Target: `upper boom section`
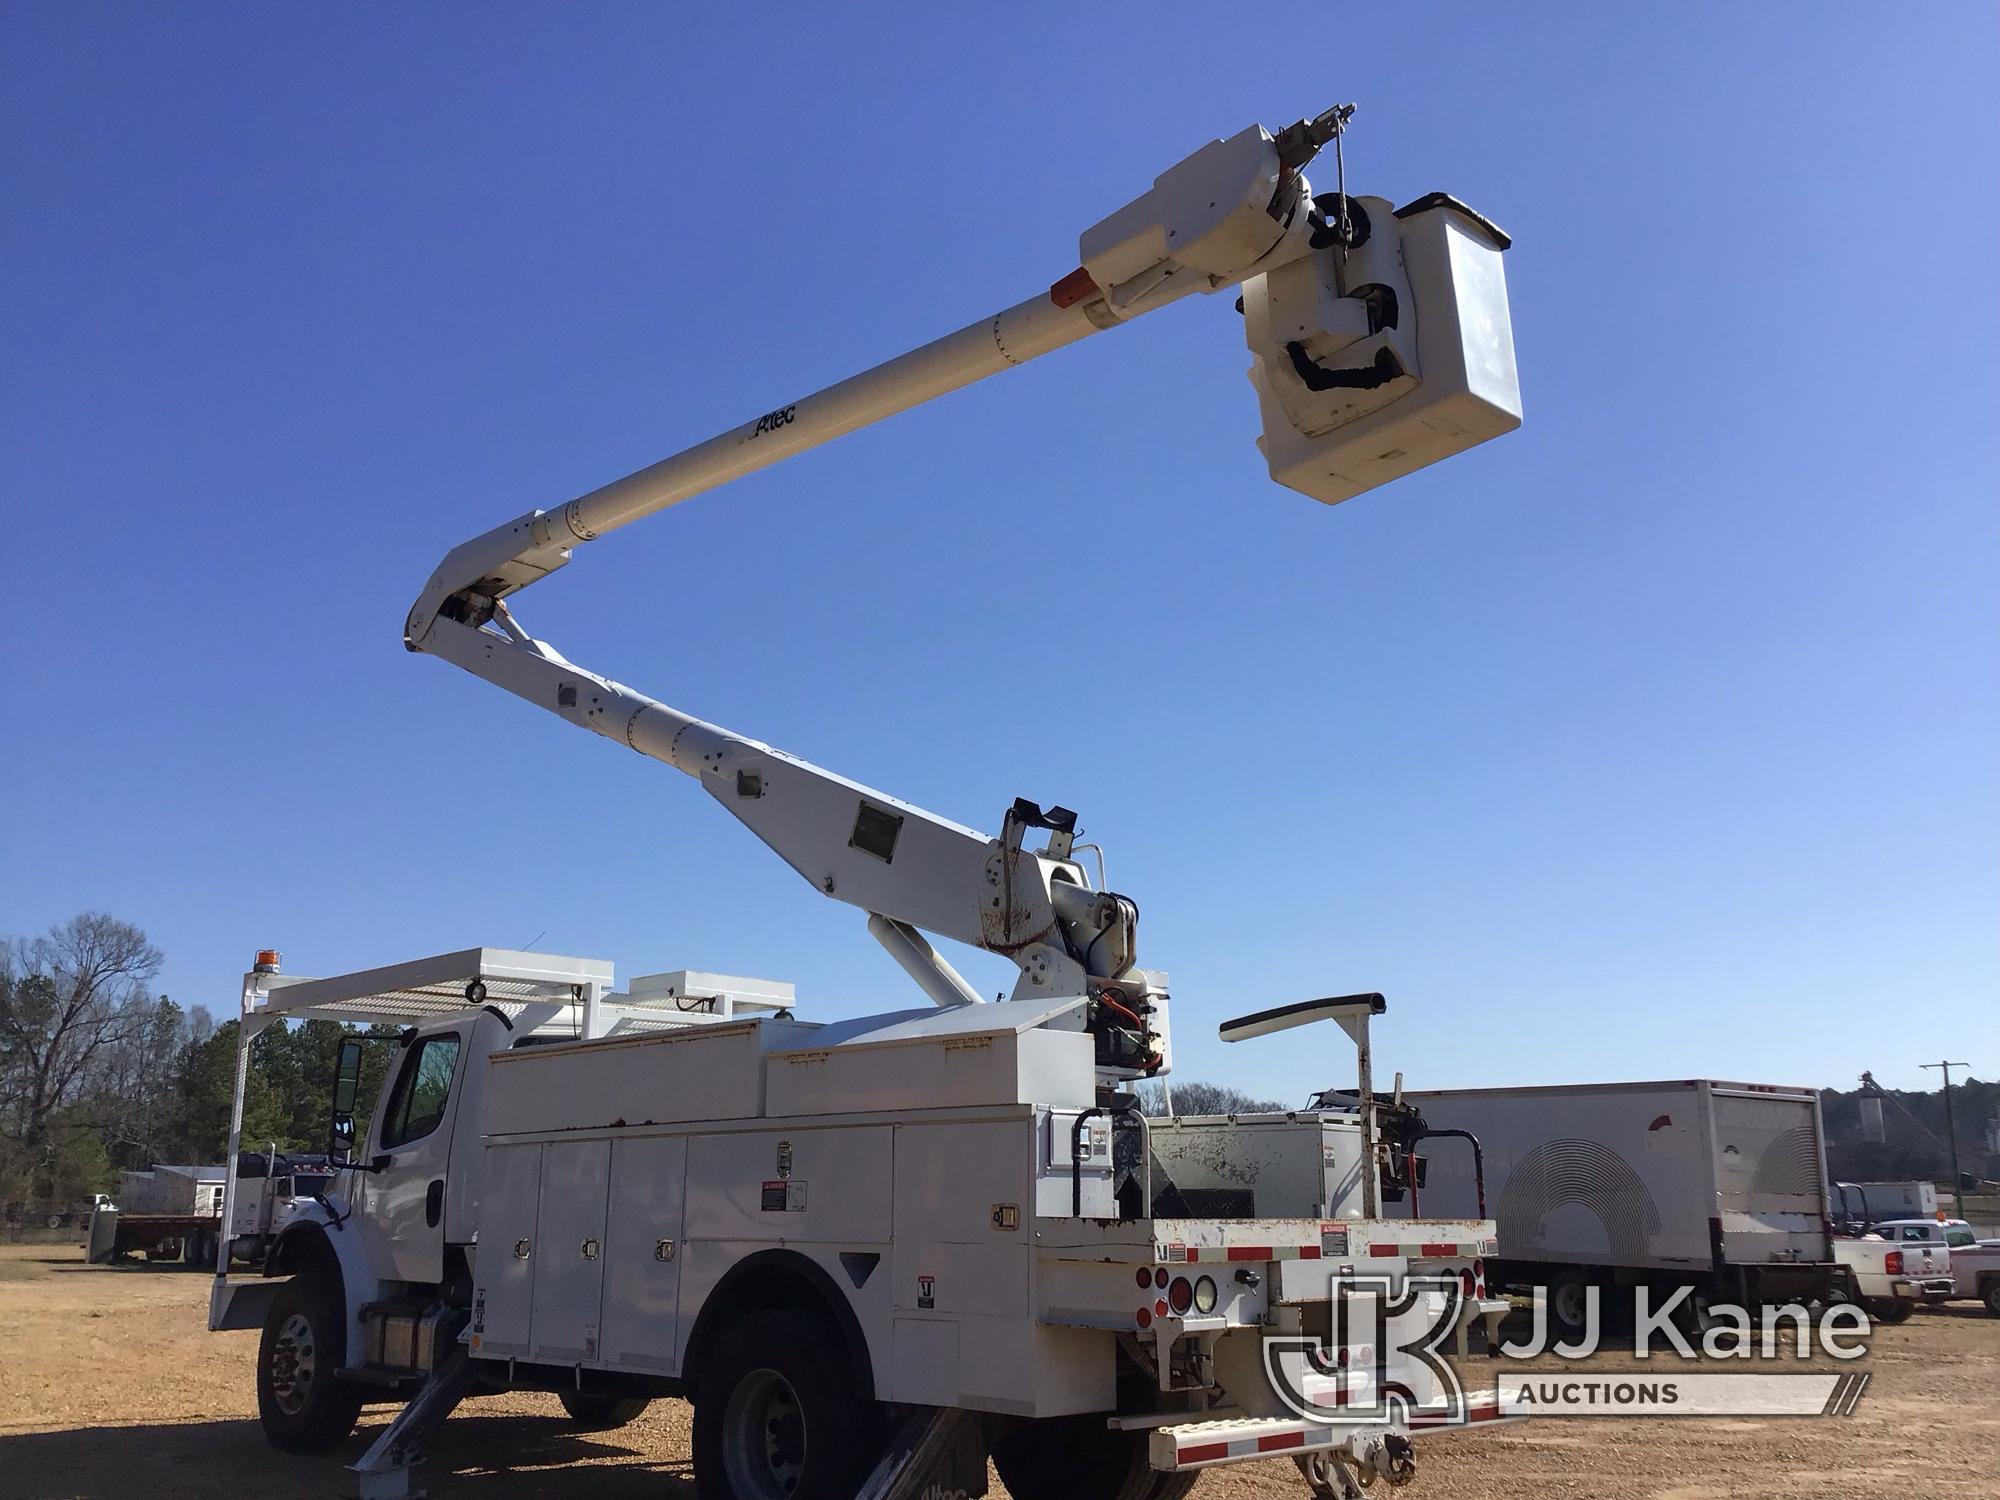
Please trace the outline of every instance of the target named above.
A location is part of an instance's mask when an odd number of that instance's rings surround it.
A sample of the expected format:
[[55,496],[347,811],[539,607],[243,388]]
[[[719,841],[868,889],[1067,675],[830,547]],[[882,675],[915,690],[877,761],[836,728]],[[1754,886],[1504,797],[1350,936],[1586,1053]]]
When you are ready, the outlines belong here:
[[[991,838],[688,713],[572,663],[517,622],[506,598],[568,562],[577,545],[793,455],[1196,293],[1238,286],[1263,422],[1262,448],[1272,477],[1330,505],[1519,425],[1519,400],[1501,259],[1507,236],[1457,201],[1436,193],[1398,209],[1384,199],[1314,195],[1302,169],[1346,125],[1348,106],[1272,134],[1257,125],[1205,146],[1155,179],[1151,190],[1081,234],[1076,268],[1036,295],[828,388],[767,410],[735,428],[549,511],[533,510],[452,550],[433,574],[405,621],[408,649],[436,654],[578,725],[687,773],[821,892],[868,911],[872,933],[941,1005],[978,998],[921,935],[945,935],[1012,959],[1022,971],[1017,995],[1090,995],[1103,1066],[1128,1076],[1165,1070],[1164,976],[1139,966],[1134,902],[1093,888],[1072,854],[1075,814],[1018,800]],[[1025,846],[1029,829],[1047,830],[1046,848]]]
[[475,618],[500,599],[565,564],[574,547],[732,480],[1121,323],[1190,293],[1230,287],[1257,268],[1307,255],[1313,220],[1309,184],[1298,170],[1334,128],[1325,116],[1272,136],[1258,126],[1210,144],[1157,178],[1152,190],[1081,236],[1081,267],[1043,292],[817,393],[776,406],[733,429],[568,502],[555,512],[534,510],[453,550],[434,573],[406,622],[406,642],[418,650],[439,612]]

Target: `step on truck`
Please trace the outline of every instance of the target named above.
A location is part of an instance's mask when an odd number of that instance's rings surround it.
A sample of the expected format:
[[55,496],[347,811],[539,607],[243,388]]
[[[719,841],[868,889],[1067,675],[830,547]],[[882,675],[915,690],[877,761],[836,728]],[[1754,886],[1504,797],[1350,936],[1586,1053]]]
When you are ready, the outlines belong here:
[[[1184,1493],[1202,1468],[1289,1453],[1321,1498],[1412,1473],[1411,1432],[1496,1415],[1494,1399],[1456,1400],[1447,1367],[1351,1330],[1418,1313],[1452,1336],[1497,1311],[1480,1278],[1491,1226],[1477,1217],[1393,1230],[1315,1192],[1239,1217],[1193,1211],[1154,1152],[1135,1088],[1172,1068],[1167,974],[1141,961],[1137,902],[1090,875],[1076,812],[1016,797],[990,836],[682,711],[575,663],[526,628],[516,597],[609,532],[805,450],[1198,293],[1236,298],[1273,479],[1331,506],[1514,429],[1521,419],[1499,228],[1454,197],[1433,192],[1403,203],[1345,192],[1314,193],[1304,171],[1352,118],[1346,105],[1272,133],[1255,126],[1201,148],[1079,238],[1077,265],[1022,302],[548,511],[531,510],[447,553],[407,613],[403,642],[690,777],[824,895],[855,907],[931,1008],[815,1024],[798,1018],[783,987],[681,973],[613,989],[608,965],[479,950],[339,979],[294,983],[271,962],[245,981],[243,1033],[307,1014],[409,1029],[366,1136],[344,1119],[334,1154],[351,1153],[323,1208],[286,1226],[258,1277],[219,1277],[210,1321],[263,1329],[258,1405],[274,1442],[303,1450],[339,1442],[370,1395],[409,1402],[359,1465],[369,1493],[398,1491],[425,1434],[463,1397],[491,1389],[552,1388],[581,1423],[612,1424],[663,1392],[693,1399],[696,1485],[706,1500],[899,1500],[918,1482],[978,1494],[988,1450],[1017,1500],[1137,1500]],[[1096,760],[1114,751],[1129,697],[1087,617],[1005,622],[1025,667],[1024,718]],[[932,943],[938,937],[1007,959],[1019,970],[1010,998],[989,1003]],[[1228,1033],[1243,1038],[1321,1019],[1360,1026],[1373,1003],[1353,997],[1249,1015]],[[1228,1120],[1175,1126],[1230,1143]]]

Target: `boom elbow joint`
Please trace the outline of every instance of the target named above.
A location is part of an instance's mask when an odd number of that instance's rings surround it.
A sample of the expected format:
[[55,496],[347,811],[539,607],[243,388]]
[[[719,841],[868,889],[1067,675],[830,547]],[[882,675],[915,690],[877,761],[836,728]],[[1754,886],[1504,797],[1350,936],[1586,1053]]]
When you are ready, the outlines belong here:
[[422,652],[434,622],[441,616],[463,623],[481,626],[491,619],[497,601],[565,565],[570,560],[570,548],[552,540],[548,512],[533,510],[453,549],[438,566],[406,618],[404,637],[406,649]]

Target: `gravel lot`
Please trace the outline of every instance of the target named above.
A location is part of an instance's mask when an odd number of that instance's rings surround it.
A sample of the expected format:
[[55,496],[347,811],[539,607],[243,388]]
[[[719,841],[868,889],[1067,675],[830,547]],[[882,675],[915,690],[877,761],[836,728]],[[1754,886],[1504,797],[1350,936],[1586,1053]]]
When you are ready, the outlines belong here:
[[[16,1500],[301,1496],[331,1499],[351,1494],[344,1469],[390,1412],[373,1407],[345,1457],[294,1460],[267,1449],[254,1419],[254,1333],[207,1334],[205,1275],[150,1267],[86,1267],[73,1247],[0,1246],[0,1495]],[[1431,1439],[1420,1446],[1421,1474],[1400,1496],[1595,1497],[1658,1500],[1871,1495],[1893,1500],[2000,1496],[2000,1322],[1968,1302],[1879,1332],[1865,1365],[1876,1379],[1851,1419],[1549,1419],[1496,1431]],[[426,1479],[436,1500],[514,1500],[585,1493],[603,1500],[692,1500],[685,1405],[658,1401],[642,1420],[613,1434],[571,1435],[551,1397],[521,1396],[475,1401],[450,1422],[435,1445]],[[1299,1500],[1307,1491],[1289,1463],[1272,1462],[1209,1474],[1195,1493],[1204,1500]]]

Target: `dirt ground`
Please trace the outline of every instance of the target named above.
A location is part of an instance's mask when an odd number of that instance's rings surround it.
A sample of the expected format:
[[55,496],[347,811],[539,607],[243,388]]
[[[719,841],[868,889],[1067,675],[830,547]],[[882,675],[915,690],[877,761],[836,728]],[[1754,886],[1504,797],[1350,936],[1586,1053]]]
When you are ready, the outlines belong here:
[[[343,1465],[358,1456],[391,1409],[371,1407],[348,1451],[322,1460],[285,1457],[266,1448],[254,1417],[254,1334],[205,1332],[206,1275],[168,1268],[87,1266],[73,1247],[0,1246],[0,1496],[10,1500],[201,1500],[284,1494],[328,1500],[352,1494]],[[1664,1500],[1871,1495],[1903,1500],[2000,1496],[2000,1322],[1969,1302],[1878,1331],[1865,1367],[1875,1380],[1849,1419],[1553,1419],[1419,1441],[1420,1475],[1398,1496],[1419,1500],[1458,1496]],[[450,1421],[434,1445],[424,1479],[436,1500],[513,1500],[586,1494],[601,1500],[692,1500],[686,1405],[660,1401],[638,1422],[610,1434],[569,1433],[553,1398],[525,1395],[475,1401]],[[1307,1491],[1289,1462],[1268,1462],[1207,1474],[1195,1493],[1202,1500],[1299,1500]]]

